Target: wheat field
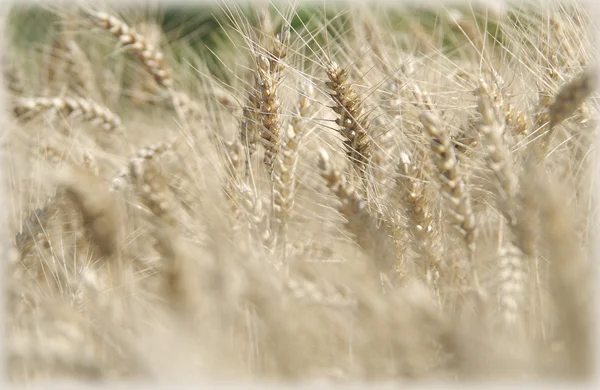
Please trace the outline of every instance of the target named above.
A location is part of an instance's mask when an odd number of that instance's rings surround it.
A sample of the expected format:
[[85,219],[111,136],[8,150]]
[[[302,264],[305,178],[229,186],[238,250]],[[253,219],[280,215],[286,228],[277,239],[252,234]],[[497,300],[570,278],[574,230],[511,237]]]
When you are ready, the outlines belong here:
[[[44,6],[50,20],[43,28],[30,7],[13,8],[8,15],[2,64],[7,116],[1,151],[7,204],[3,209],[10,235],[4,265],[6,296],[6,374],[14,384],[65,379],[92,381],[145,380],[333,381],[440,381],[569,379],[590,380],[594,372],[593,247],[597,215],[594,186],[598,116],[596,85],[596,28],[589,9],[578,1],[551,1],[488,5],[467,3],[424,6],[349,2],[317,3],[307,10],[297,3],[215,4],[217,28],[187,28],[188,20],[163,24],[164,9],[158,6]],[[200,30],[211,43],[198,42]]]

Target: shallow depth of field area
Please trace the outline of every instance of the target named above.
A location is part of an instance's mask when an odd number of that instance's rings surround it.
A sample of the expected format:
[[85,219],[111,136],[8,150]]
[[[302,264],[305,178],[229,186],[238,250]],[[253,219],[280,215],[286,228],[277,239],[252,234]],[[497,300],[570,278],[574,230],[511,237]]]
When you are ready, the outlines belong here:
[[205,380],[452,381],[515,379],[590,379],[593,371],[592,248],[597,210],[594,187],[598,117],[596,29],[588,9],[578,3],[552,1],[500,6],[460,3],[425,7],[351,3],[236,5],[230,2],[172,10],[156,6],[18,7],[9,12],[1,63],[6,105],[1,152],[6,205],[2,208],[11,237],[4,256],[7,375],[17,384],[59,379],[100,380]]

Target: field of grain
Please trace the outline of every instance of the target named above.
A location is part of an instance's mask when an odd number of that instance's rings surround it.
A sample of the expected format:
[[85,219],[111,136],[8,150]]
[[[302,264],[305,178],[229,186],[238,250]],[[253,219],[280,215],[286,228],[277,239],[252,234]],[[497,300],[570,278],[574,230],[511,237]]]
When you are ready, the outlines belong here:
[[493,7],[467,3],[425,8],[337,2],[300,10],[298,4],[215,5],[213,20],[198,10],[194,15],[213,24],[165,21],[160,7],[45,7],[46,24],[23,6],[9,12],[2,63],[6,108],[1,151],[6,204],[3,211],[10,234],[4,265],[6,297],[6,371],[11,381],[22,383],[66,378],[84,380],[209,380],[452,381],[515,379],[589,379],[594,372],[592,264],[597,215],[595,188],[598,113],[596,86],[596,29],[588,9],[577,2],[554,0]]

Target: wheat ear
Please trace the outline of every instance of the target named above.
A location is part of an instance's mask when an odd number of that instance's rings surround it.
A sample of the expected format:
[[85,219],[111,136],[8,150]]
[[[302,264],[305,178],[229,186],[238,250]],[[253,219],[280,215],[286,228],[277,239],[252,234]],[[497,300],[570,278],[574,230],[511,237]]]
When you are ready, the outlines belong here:
[[[496,192],[497,197],[496,201],[514,238],[521,233],[517,217],[516,202],[518,178],[515,173],[509,149],[503,138],[506,134],[507,127],[504,114],[499,104],[495,104],[494,99],[489,88],[484,80],[480,80],[477,92],[478,98],[478,109],[481,116],[480,121],[476,124],[476,128],[481,135],[486,152],[486,159],[488,167],[493,173],[497,181]],[[502,318],[507,326],[511,326],[515,324],[518,317],[525,282],[524,263],[524,249],[513,245],[510,239],[501,245],[498,257],[498,301]],[[517,240],[517,244],[521,243]]]
[[83,218],[84,225],[92,240],[98,247],[102,255],[107,256],[111,256],[117,253],[120,236],[119,232],[120,228],[118,210],[116,206],[116,200],[113,196],[98,180],[81,169],[69,167],[60,173],[59,180],[59,188],[65,191],[66,196],[76,205]]
[[164,55],[151,44],[140,34],[119,19],[115,17],[102,12],[90,12],[88,15],[94,24],[108,31],[119,40],[119,43],[125,48],[134,53],[160,86],[168,89],[173,86],[171,71],[164,63]]
[[30,115],[38,114],[42,112],[54,110],[69,118],[81,118],[107,131],[114,131],[120,128],[122,123],[119,117],[106,108],[90,100],[82,98],[62,98],[58,97],[54,98],[36,97],[38,98],[21,98],[16,100],[13,104],[13,112],[19,118],[24,118]]
[[131,176],[135,173],[130,168],[134,165],[139,163],[144,160],[155,160],[167,153],[172,151],[175,147],[177,142],[176,138],[165,141],[151,144],[143,146],[137,150],[135,157],[131,158],[127,166],[119,171],[117,175],[110,181],[110,191],[119,191],[126,187],[131,182],[135,180],[134,176]]
[[172,103],[178,115],[182,119],[198,119],[201,115],[201,110],[199,105],[195,102],[184,92],[175,90],[173,85],[172,70],[166,66],[163,53],[151,44],[147,39],[125,23],[117,18],[102,12],[89,12],[88,16],[94,24],[111,33],[119,42],[123,47],[131,52],[136,56],[151,75],[158,85],[168,92]]
[[459,163],[454,151],[454,147],[447,131],[441,127],[440,119],[431,111],[426,111],[419,116],[425,131],[430,138],[431,155],[439,173],[438,180],[442,187],[442,194],[450,206],[447,210],[451,218],[451,221],[461,235],[469,253],[469,266],[471,273],[473,285],[478,299],[484,299],[484,293],[479,282],[478,267],[475,254],[478,231],[474,214],[472,208],[470,195],[466,187],[466,182],[460,170]]
[[266,64],[263,58],[259,59],[259,77],[259,87],[261,99],[261,105],[262,129],[261,136],[265,150],[264,162],[267,167],[269,173],[272,177],[273,166],[278,152],[279,152],[281,123],[280,115],[280,104],[278,100],[277,91],[281,78],[282,72],[285,67],[283,61],[287,55],[289,35],[289,31],[285,29],[272,39],[272,45],[267,54],[269,67],[267,73],[263,67]]
[[274,179],[273,196],[275,217],[280,230],[285,229],[287,222],[291,215],[294,204],[294,195],[296,184],[296,169],[298,158],[298,152],[299,144],[305,131],[305,124],[304,120],[308,117],[310,108],[310,98],[314,92],[311,84],[299,87],[304,91],[300,97],[296,112],[288,129],[285,140],[277,160],[273,177]]
[[512,226],[516,223],[512,204],[516,195],[517,185],[517,179],[510,156],[510,152],[506,144],[503,139],[506,129],[506,124],[504,116],[499,107],[494,104],[491,97],[489,88],[484,80],[480,80],[477,92],[479,96],[478,101],[478,109],[481,115],[481,120],[476,124],[476,128],[481,135],[485,145],[487,164],[497,180],[499,189],[498,194],[503,201],[499,203],[508,223]]
[[425,131],[431,140],[430,145],[432,153],[432,158],[439,172],[439,180],[442,186],[444,196],[450,205],[449,209],[453,224],[456,225],[462,236],[466,245],[472,253],[475,249],[477,234],[477,228],[474,215],[472,210],[470,197],[466,187],[465,179],[462,175],[454,150],[450,137],[442,127],[438,118],[434,113],[427,111],[420,115],[421,122]]
[[21,258],[25,257],[32,248],[34,243],[39,235],[44,233],[45,226],[56,214],[58,210],[56,195],[49,197],[41,208],[36,208],[33,212],[29,213],[22,223],[19,231],[15,237],[15,245],[21,256]]
[[426,184],[422,169],[420,170],[407,154],[402,151],[397,169],[396,185],[401,202],[403,213],[408,218],[408,232],[410,236],[410,244],[414,252],[418,255],[417,262],[420,269],[424,270],[425,280],[438,296],[438,286],[441,251],[438,244],[430,202],[427,198],[425,188]]
[[362,114],[362,108],[358,97],[350,85],[348,71],[342,68],[335,62],[330,62],[327,68],[327,73],[329,80],[326,84],[328,88],[333,91],[330,95],[335,104],[332,108],[335,113],[340,116],[335,121],[340,128],[340,132],[344,139],[348,157],[361,175],[364,175],[366,167],[371,157],[371,141],[368,134],[365,118]]
[[250,231],[258,237],[263,246],[268,252],[273,253],[277,242],[277,238],[272,229],[270,214],[265,209],[265,205],[261,199],[257,198],[256,194],[248,187],[242,184],[236,184],[236,191],[242,204],[243,208],[246,212],[249,219],[249,225]]
[[593,68],[582,72],[570,82],[563,86],[556,96],[553,103],[549,106],[549,126],[551,130],[561,123],[577,110],[581,105],[592,93],[596,87],[597,77],[597,70]]
[[280,147],[280,134],[281,130],[280,117],[280,103],[277,97],[277,80],[275,76],[271,71],[271,61],[264,55],[259,55],[257,60],[258,64],[257,69],[257,85],[259,105],[259,112],[258,117],[261,126],[260,137],[265,150],[263,161],[270,177],[272,176],[274,163]]
[[318,164],[321,171],[321,175],[326,181],[327,186],[337,197],[341,204],[339,210],[346,219],[346,229],[354,235],[358,244],[373,260],[378,268],[383,272],[389,272],[393,270],[396,264],[396,253],[395,245],[391,238],[391,234],[388,228],[380,219],[369,212],[366,202],[358,193],[353,186],[349,184],[345,176],[331,165],[328,153],[322,148],[319,152],[319,159]]
[[508,241],[501,246],[498,255],[498,303],[502,319],[506,325],[512,326],[519,320],[520,308],[523,300],[526,281],[525,265],[523,260],[523,253],[519,248]]
[[141,158],[133,158],[129,165],[129,176],[132,180],[138,195],[142,201],[151,212],[155,216],[170,226],[176,226],[178,223],[173,211],[172,204],[166,179],[161,173],[158,164],[153,159]]

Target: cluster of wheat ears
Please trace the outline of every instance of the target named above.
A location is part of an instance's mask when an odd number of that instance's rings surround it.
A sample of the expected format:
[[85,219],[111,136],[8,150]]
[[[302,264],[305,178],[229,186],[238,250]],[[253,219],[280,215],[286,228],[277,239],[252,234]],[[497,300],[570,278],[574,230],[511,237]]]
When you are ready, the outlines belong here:
[[192,38],[169,41],[154,18],[129,10],[74,8],[51,9],[56,21],[40,40],[27,46],[7,45],[2,63],[8,108],[2,148],[11,246],[5,257],[7,374],[14,381],[65,378],[93,379],[380,380],[456,380],[506,378],[586,378],[593,372],[591,277],[592,237],[595,232],[594,161],[598,110],[595,103],[595,29],[588,10],[577,2],[550,2],[492,8],[481,6],[417,8],[337,3],[318,8],[298,23],[296,5],[244,7],[221,5],[225,19],[215,49],[202,56],[192,49]]

